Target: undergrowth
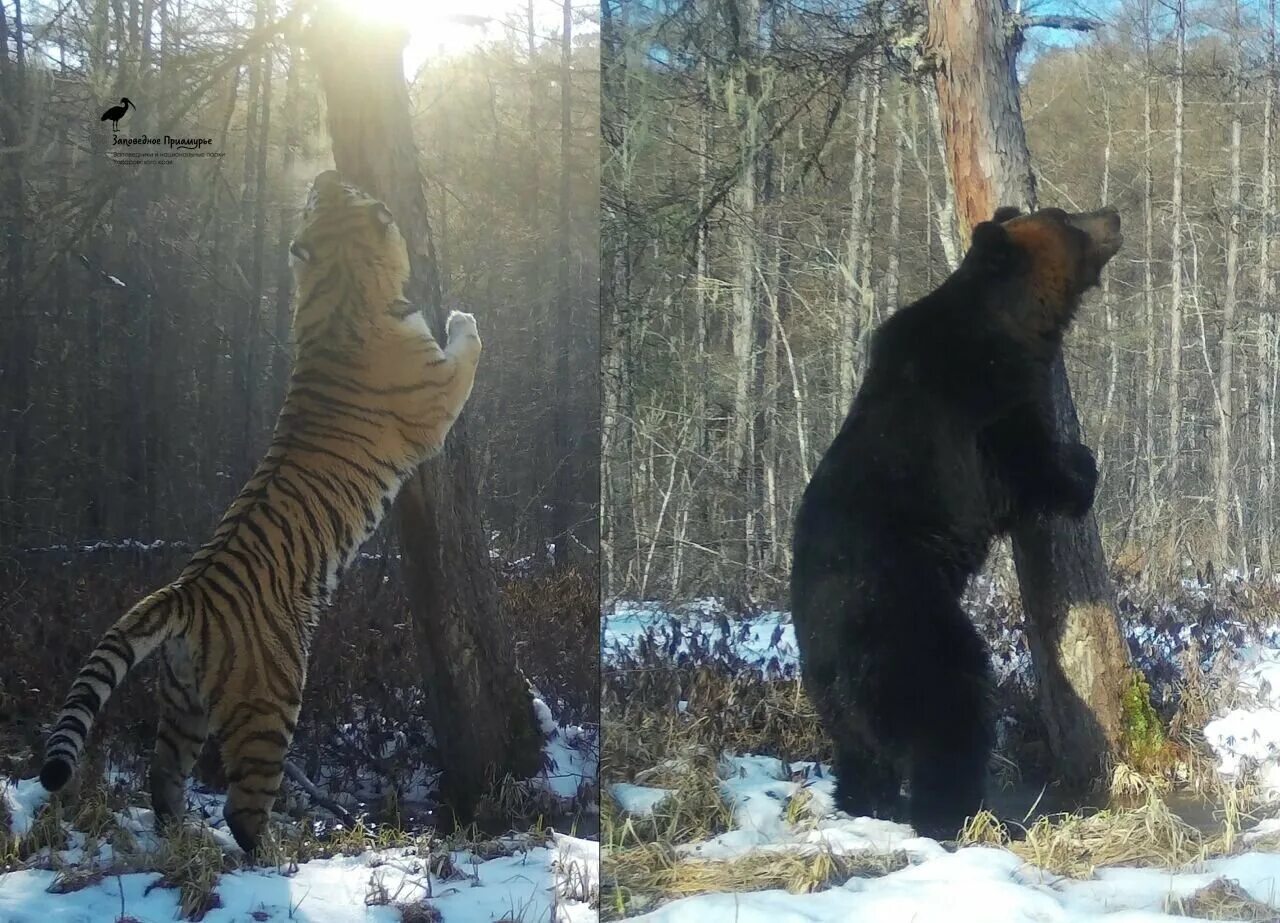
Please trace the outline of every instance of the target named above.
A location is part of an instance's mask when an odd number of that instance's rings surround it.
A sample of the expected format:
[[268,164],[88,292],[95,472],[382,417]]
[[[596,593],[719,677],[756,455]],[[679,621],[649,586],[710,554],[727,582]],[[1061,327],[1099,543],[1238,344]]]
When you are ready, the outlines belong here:
[[[781,888],[796,892],[835,887],[855,876],[884,875],[907,863],[901,854],[839,856],[821,848],[800,854],[770,852],[727,861],[707,861],[683,849],[729,830],[733,813],[721,787],[722,754],[772,756],[789,765],[801,761],[828,762],[832,753],[790,657],[743,659],[738,642],[753,616],[710,613],[698,619],[661,619],[632,645],[605,650],[603,702],[602,919],[630,917],[680,897],[701,893]],[[1000,845],[1054,875],[1085,877],[1105,866],[1191,867],[1207,858],[1238,853],[1259,805],[1246,779],[1228,783],[1218,777],[1201,731],[1208,718],[1235,703],[1237,678],[1228,664],[1242,645],[1271,637],[1280,593],[1274,586],[1225,581],[1211,587],[1190,580],[1169,600],[1120,582],[1119,606],[1136,672],[1126,698],[1128,759],[1089,802],[1111,805],[1103,811],[1083,805],[1065,810],[1037,802],[1026,817],[998,817],[986,812],[971,820],[958,843]],[[1001,681],[996,696],[1003,734],[992,764],[993,785],[1033,785],[1052,778],[1052,758],[1039,714],[1018,601],[992,583],[974,583],[965,603],[990,645]],[[1216,882],[1168,910],[1203,919],[1276,919],[1254,915],[1237,886]],[[667,794],[650,814],[628,815],[609,793],[614,782],[666,789]],[[1198,798],[1214,805],[1212,822],[1191,825],[1178,814],[1184,804]],[[815,823],[801,789],[786,807],[783,819],[794,825]],[[1248,849],[1280,851],[1280,839],[1250,841]]]

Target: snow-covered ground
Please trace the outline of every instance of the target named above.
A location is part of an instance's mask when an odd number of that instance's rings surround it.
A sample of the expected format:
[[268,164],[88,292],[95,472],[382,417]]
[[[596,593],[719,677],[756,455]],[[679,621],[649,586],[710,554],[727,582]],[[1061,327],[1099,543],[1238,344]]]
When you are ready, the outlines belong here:
[[1254,646],[1245,649],[1239,654],[1237,695],[1242,703],[1211,720],[1204,728],[1205,738],[1219,758],[1219,772],[1230,778],[1237,778],[1252,770],[1260,787],[1272,798],[1280,798],[1280,648]]
[[595,729],[572,725],[559,725],[549,707],[539,698],[534,698],[534,711],[545,738],[543,749],[547,766],[535,781],[536,785],[562,801],[570,802],[589,789],[594,789],[598,781],[599,755],[599,743]]
[[[1260,834],[1280,834],[1280,820],[1265,821],[1243,839],[1243,852],[1176,869],[1102,868],[1086,879],[1067,878],[1036,867],[1007,848],[973,846],[950,851],[931,839],[917,837],[909,826],[867,818],[852,818],[834,810],[831,768],[804,761],[787,764],[771,757],[725,753],[719,763],[720,791],[732,814],[731,829],[707,840],[674,844],[678,862],[730,861],[770,854],[893,855],[905,860],[905,866],[881,876],[860,878],[817,893],[793,894],[778,890],[703,894],[672,901],[635,919],[658,923],[693,923],[728,919],[740,923],[821,923],[827,921],[942,923],[1013,921],[1139,923],[1187,919],[1170,910],[1206,887],[1230,881],[1235,892],[1274,909],[1280,921],[1280,855],[1264,852]],[[601,635],[607,658],[626,659],[647,644],[673,659],[692,653],[769,673],[794,668],[797,652],[788,614],[770,611],[739,620],[727,615],[716,600],[700,600],[678,607],[619,601],[606,616]],[[1228,675],[1238,676],[1237,707],[1223,710],[1204,730],[1223,776],[1236,779],[1252,771],[1274,797],[1280,797],[1280,644],[1266,642],[1243,648]],[[617,781],[606,788],[621,811],[637,816],[652,812],[672,791]],[[1149,650],[1154,643],[1171,657],[1187,637],[1150,638],[1150,623],[1130,627],[1136,643]],[[1268,640],[1278,633],[1264,627],[1258,636]]]
[[[531,923],[583,923],[597,919],[599,843],[554,833],[545,844],[522,837],[503,838],[487,845],[486,854],[509,853],[486,858],[465,849],[452,851],[449,874],[432,873],[416,847],[370,850],[357,855],[312,860],[290,868],[253,868],[224,873],[216,883],[217,906],[203,918],[210,923],[282,920],[334,923],[360,920],[396,922],[401,916],[393,905],[427,904],[437,910],[443,923],[476,923],[507,919]],[[117,853],[109,843],[97,844],[92,856],[85,853],[89,843],[83,833],[69,829],[66,846],[46,863],[58,869],[75,868],[82,874],[99,867],[109,874],[84,888],[59,894],[48,892],[60,873],[40,867],[0,874],[0,921],[7,923],[47,923],[51,921],[94,923],[122,918],[143,923],[165,923],[180,918],[178,890],[158,886],[159,872],[113,873],[117,861],[135,867],[147,865],[147,854],[162,848],[150,810],[133,808],[114,814],[117,826],[129,833],[135,848]],[[21,836],[29,831],[31,819],[47,796],[34,778],[6,786],[0,794],[14,819],[13,830]],[[223,796],[192,792],[195,814],[208,819],[203,831],[227,852],[237,852],[220,819]]]
[[[512,839],[509,854],[486,859],[464,850],[451,852],[451,872],[444,877],[432,873],[414,848],[371,850],[356,856],[312,860],[290,869],[244,869],[223,874],[216,884],[217,906],[202,918],[209,923],[286,920],[308,923],[347,923],[351,921],[399,921],[402,915],[394,905],[425,904],[437,910],[442,923],[484,923],[504,919],[541,923],[586,923],[599,917],[592,904],[598,893],[598,843],[555,834],[548,845],[531,845]],[[157,885],[162,876],[153,872],[113,875],[68,894],[48,892],[59,873],[31,868],[0,875],[0,919],[8,923],[102,923],[120,918],[143,923],[167,923],[180,918],[178,891]],[[72,848],[59,857],[63,861],[83,864],[83,838],[72,835]],[[145,838],[146,824],[131,823],[140,838]],[[98,861],[111,861],[107,846]]]
[[[1252,899],[1275,908],[1280,919],[1280,855],[1254,852],[1210,860],[1185,869],[1101,868],[1088,880],[1071,879],[1042,870],[1004,848],[968,847],[951,852],[932,839],[917,837],[909,826],[868,818],[851,818],[833,810],[834,783],[829,768],[801,762],[787,765],[767,756],[726,756],[720,763],[721,791],[732,811],[733,829],[710,839],[677,845],[677,855],[684,861],[738,860],[753,854],[903,855],[908,865],[879,877],[853,878],[843,885],[814,894],[791,894],[781,890],[703,894],[674,901],[634,919],[657,923],[694,923],[723,919],[743,923],[836,923],[855,920],[861,923],[948,923],[1016,921],[1042,923],[1137,923],[1191,919],[1165,912],[1173,901],[1186,899],[1221,879],[1234,883]],[[632,785],[612,786],[610,792],[624,809],[642,814],[667,793]],[[792,800],[802,793],[808,800],[799,812],[789,808]]]
[[767,675],[778,675],[798,669],[798,650],[789,612],[768,611],[743,619],[731,617],[719,599],[703,598],[676,606],[663,606],[655,602],[618,601],[602,621],[602,651],[606,661],[622,653],[634,653],[642,643],[654,642],[670,657],[693,653],[740,659]]
[[[486,858],[461,849],[450,854],[455,872],[443,878],[430,872],[415,848],[371,850],[360,855],[307,861],[292,871],[265,868],[243,869],[222,875],[216,886],[219,905],[203,918],[211,923],[281,920],[339,923],[360,920],[397,921],[401,915],[392,905],[427,903],[441,914],[442,923],[475,923],[507,919],[530,923],[582,923],[597,919],[599,843],[555,833],[545,846],[522,837],[496,841],[512,854]],[[0,875],[0,923],[47,923],[54,920],[93,923],[121,918],[146,923],[180,919],[177,890],[155,886],[161,875],[152,871],[118,875],[110,871],[117,861],[146,868],[146,853],[162,848],[150,810],[133,807],[114,815],[118,827],[128,832],[137,847],[118,855],[109,843],[98,844],[89,856],[85,834],[68,828],[67,847],[41,864],[87,872],[95,868],[108,870],[108,877],[73,892],[48,893],[59,873],[45,868],[28,868]],[[543,733],[547,768],[529,784],[567,805],[593,789],[597,776],[599,749],[593,729],[559,725],[542,699],[535,699],[535,712]],[[11,820],[10,831],[19,838],[27,835],[48,796],[36,778],[12,783],[0,782],[0,800]],[[188,787],[189,819],[228,853],[238,852],[221,816],[225,798],[193,784]],[[112,772],[108,781],[135,784]]]

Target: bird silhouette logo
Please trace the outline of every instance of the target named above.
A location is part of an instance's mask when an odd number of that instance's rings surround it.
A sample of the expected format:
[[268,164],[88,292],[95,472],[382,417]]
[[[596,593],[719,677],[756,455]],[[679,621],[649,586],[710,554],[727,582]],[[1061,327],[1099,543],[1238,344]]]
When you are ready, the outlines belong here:
[[137,108],[127,97],[122,97],[119,105],[114,106],[106,110],[102,115],[100,121],[110,121],[112,125],[113,134],[118,131],[118,123],[120,119],[124,117],[130,108]]

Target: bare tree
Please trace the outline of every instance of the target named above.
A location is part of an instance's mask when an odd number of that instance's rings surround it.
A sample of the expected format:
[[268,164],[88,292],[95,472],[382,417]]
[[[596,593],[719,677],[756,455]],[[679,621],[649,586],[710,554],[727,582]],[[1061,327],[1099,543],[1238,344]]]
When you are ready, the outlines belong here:
[[1173,179],[1171,228],[1170,289],[1170,328],[1168,380],[1167,478],[1171,493],[1178,483],[1179,446],[1182,409],[1180,396],[1183,310],[1183,233],[1185,221],[1183,205],[1183,154],[1184,150],[1186,17],[1185,0],[1176,0],[1176,41],[1173,143]]
[[1241,146],[1241,115],[1243,84],[1243,55],[1239,0],[1235,0],[1232,9],[1230,41],[1233,48],[1231,64],[1231,135],[1230,148],[1231,174],[1226,256],[1226,277],[1222,313],[1222,330],[1219,342],[1219,361],[1216,401],[1218,415],[1214,459],[1214,518],[1217,559],[1224,567],[1232,560],[1229,525],[1231,507],[1233,402],[1238,270],[1242,235]]
[[[540,744],[528,683],[517,668],[498,615],[496,582],[477,505],[478,491],[464,417],[454,425],[442,457],[427,464],[409,481],[395,505],[394,518],[398,529],[429,710],[444,772],[441,792],[460,820],[469,818],[479,796],[503,776],[528,777],[540,768]],[[413,271],[408,297],[423,309],[438,338],[443,342],[443,309],[417,149],[412,135],[402,59],[406,33],[364,22],[329,7],[317,15],[308,38],[326,98],[335,163],[344,176],[395,206],[397,219],[408,244]]]
[[[1013,535],[1014,557],[1022,593],[1029,645],[1039,681],[1040,706],[1061,778],[1071,788],[1095,783],[1107,763],[1119,757],[1123,736],[1123,694],[1129,679],[1127,650],[1115,612],[1096,523],[1091,516],[1077,523],[1058,517],[1022,524]],[[942,114],[948,167],[955,188],[961,223],[966,230],[989,218],[1000,204],[1035,208],[1035,187],[1023,125],[1015,67],[1020,39],[1001,0],[930,0],[928,45]],[[1054,367],[1052,395],[1056,436],[1063,441],[1077,441],[1080,429],[1060,356]]]

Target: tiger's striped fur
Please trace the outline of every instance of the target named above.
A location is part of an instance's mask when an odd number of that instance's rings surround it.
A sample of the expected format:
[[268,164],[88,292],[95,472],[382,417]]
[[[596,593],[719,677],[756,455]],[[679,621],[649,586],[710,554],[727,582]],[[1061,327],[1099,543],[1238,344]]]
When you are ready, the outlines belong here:
[[481,346],[472,315],[453,312],[447,321],[448,344],[442,351],[422,317],[402,296],[410,272],[406,246],[387,208],[327,171],[316,177],[290,254],[297,288],[293,327],[297,353],[288,390],[267,455],[224,515],[210,542],[196,552],[176,580],[141,600],[107,632],[75,680],[48,743],[40,781],[53,792],[70,780],[98,710],[133,666],[160,649],[160,717],[150,775],[152,801],[159,819],[185,814],[184,782],[208,733],[219,741],[230,788],[224,816],[239,846],[251,853],[257,846],[279,787],[304,688],[308,649],[319,611],[357,551],[384,518],[402,484],[421,462],[437,452],[470,394]]

